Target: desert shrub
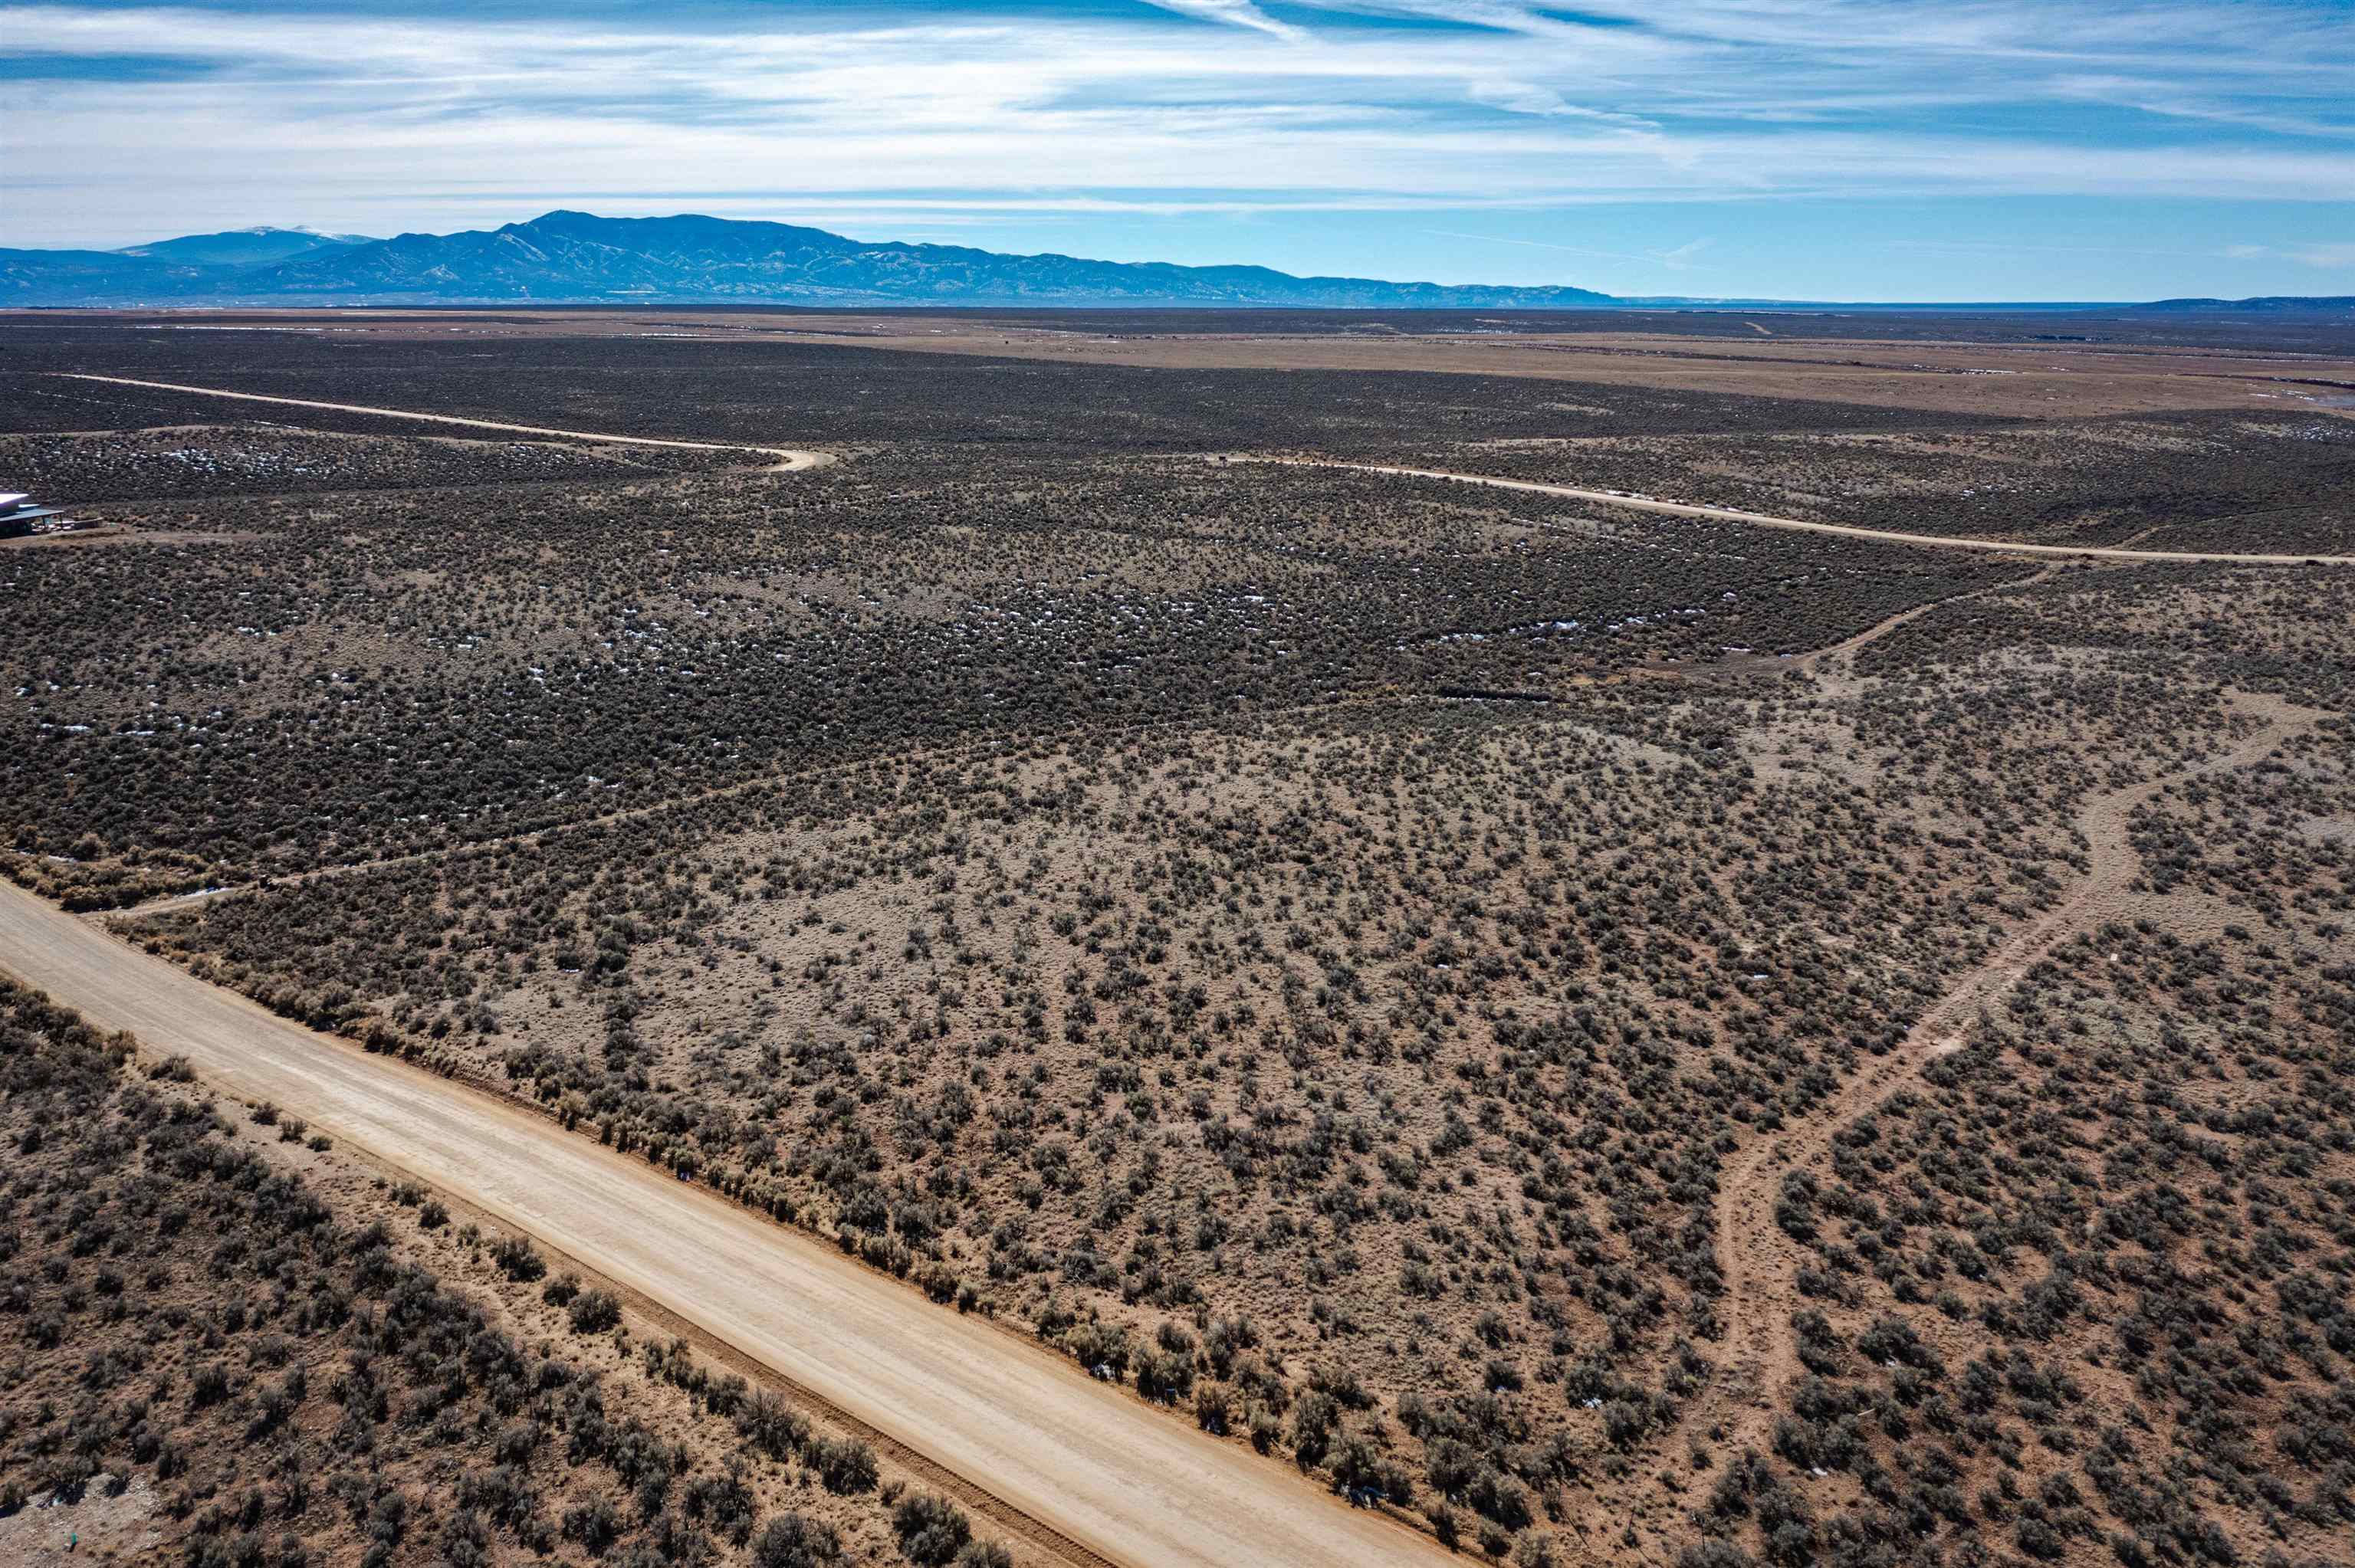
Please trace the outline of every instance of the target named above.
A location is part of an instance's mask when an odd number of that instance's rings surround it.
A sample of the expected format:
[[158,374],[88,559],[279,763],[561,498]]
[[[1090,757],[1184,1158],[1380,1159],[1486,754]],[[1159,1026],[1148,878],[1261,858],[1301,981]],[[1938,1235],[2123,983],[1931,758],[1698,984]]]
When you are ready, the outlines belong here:
[[970,1521],[951,1501],[933,1493],[916,1493],[903,1498],[895,1507],[890,1520],[903,1556],[924,1568],[940,1568],[954,1560],[971,1538]]
[[747,1395],[734,1414],[736,1430],[750,1446],[770,1457],[783,1460],[810,1442],[810,1424],[775,1394],[764,1389],[755,1389]]
[[877,1459],[868,1445],[854,1438],[815,1438],[805,1446],[805,1458],[829,1491],[845,1494],[864,1492],[874,1489],[878,1479]]
[[589,1289],[571,1299],[568,1311],[568,1320],[575,1333],[601,1333],[614,1327],[620,1322],[620,1303],[611,1293],[599,1289]]
[[829,1568],[844,1560],[839,1536],[832,1527],[797,1513],[788,1512],[770,1519],[752,1538],[749,1558],[755,1568]]
[[565,1510],[562,1520],[562,1532],[565,1539],[577,1542],[592,1557],[602,1556],[619,1537],[622,1530],[622,1519],[610,1499],[600,1495]]
[[546,1265],[527,1238],[518,1236],[502,1239],[491,1248],[492,1261],[512,1279],[527,1283],[542,1278],[547,1271]]

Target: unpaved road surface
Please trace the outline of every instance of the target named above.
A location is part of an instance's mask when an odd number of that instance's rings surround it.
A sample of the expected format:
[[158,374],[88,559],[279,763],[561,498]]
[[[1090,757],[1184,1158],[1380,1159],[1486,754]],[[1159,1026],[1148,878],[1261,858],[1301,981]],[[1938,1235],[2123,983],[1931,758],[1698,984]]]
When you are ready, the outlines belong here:
[[2130,885],[2140,863],[2127,838],[2131,814],[2168,789],[2203,776],[2254,765],[2318,716],[2291,710],[2290,719],[2272,720],[2221,754],[2089,802],[2077,823],[2088,844],[2090,873],[2062,900],[2029,921],[1959,979],[1919,1018],[1890,1056],[1863,1065],[1836,1095],[1773,1135],[1760,1135],[1733,1158],[1721,1176],[1716,1246],[1725,1287],[1721,1302],[1731,1360],[1710,1392],[1689,1404],[1670,1437],[1722,1426],[1727,1447],[1763,1447],[1774,1418],[1787,1407],[1783,1391],[1801,1374],[1789,1319],[1801,1304],[1796,1271],[1813,1254],[1785,1234],[1772,1218],[1785,1173],[1821,1164],[1836,1132],[1919,1079],[1925,1066],[1961,1045],[1973,1017],[1995,1005],[2054,948],[2105,919],[2109,901]]
[[1387,475],[1469,483],[1671,515],[1834,535],[1929,548],[2086,560],[2144,562],[2197,562],[2254,565],[2355,565],[2355,556],[2140,550],[2114,546],[2077,546],[1924,535],[1783,517],[1706,504],[1659,500],[1539,482],[1413,468],[1322,460],[1230,454],[1220,461],[1233,462],[1250,461],[1348,470]]
[[[1925,535],[1789,518],[1700,503],[1656,500],[1545,482],[1407,467],[1236,453],[1220,461],[1278,463],[1469,483],[1668,514],[1933,548],[2090,560],[2145,562],[2198,562],[2255,565],[2355,565],[2355,556],[2214,552],[2149,551],[2114,546],[2074,546]],[[673,449],[759,452],[778,459],[772,470],[789,472],[834,462],[833,454],[809,450],[763,447],[745,443],[644,437],[540,427],[427,412],[278,397],[181,384],[80,373],[53,373],[66,378],[288,407],[459,426],[547,438]]]
[[978,1319],[941,1308],[806,1235],[765,1223],[715,1196],[500,1101],[293,1024],[121,941],[11,884],[0,883],[0,966],[105,1028],[132,1030],[152,1052],[186,1054],[205,1082],[247,1099],[269,1099],[384,1161],[450,1192],[648,1298],[1071,1541],[1127,1568],[1365,1568],[1460,1563],[1428,1540],[1371,1512],[1354,1510],[1283,1467],[1209,1437],[1088,1377],[1071,1362]]
[[808,450],[774,448],[740,442],[658,438],[583,431],[503,422],[452,415],[263,395],[181,384],[80,373],[54,373],[65,378],[288,407],[474,428],[508,433],[601,443],[698,450],[751,452],[777,458],[772,471],[791,471],[823,466],[834,461],[833,454]]

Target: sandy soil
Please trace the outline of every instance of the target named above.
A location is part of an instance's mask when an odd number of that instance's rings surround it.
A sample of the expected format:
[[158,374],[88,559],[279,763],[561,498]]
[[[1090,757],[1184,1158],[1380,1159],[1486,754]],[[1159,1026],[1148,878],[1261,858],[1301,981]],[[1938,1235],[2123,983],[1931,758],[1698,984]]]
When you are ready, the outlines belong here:
[[133,1031],[154,1052],[185,1054],[205,1082],[246,1099],[269,1099],[426,1182],[456,1192],[511,1226],[620,1283],[1089,1550],[1123,1564],[1167,1565],[1419,1563],[1448,1560],[1437,1546],[1373,1513],[1352,1510],[1283,1467],[1202,1436],[991,1324],[946,1310],[802,1234],[767,1224],[710,1194],[492,1098],[279,1019],[10,885],[0,885],[0,964],[104,1028]]
[[16,1514],[0,1519],[0,1561],[24,1568],[64,1568],[67,1564],[101,1563],[136,1557],[154,1548],[163,1536],[156,1517],[160,1501],[151,1478],[136,1476],[118,1491],[114,1477],[102,1475],[93,1479],[79,1499],[69,1500],[51,1495],[38,1496]]

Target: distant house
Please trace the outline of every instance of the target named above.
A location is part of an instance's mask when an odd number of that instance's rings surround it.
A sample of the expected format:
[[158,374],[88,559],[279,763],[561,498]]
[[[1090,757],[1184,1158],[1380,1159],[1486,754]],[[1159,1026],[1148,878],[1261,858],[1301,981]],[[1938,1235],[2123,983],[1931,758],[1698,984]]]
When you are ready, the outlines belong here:
[[0,538],[23,536],[33,532],[35,523],[39,520],[62,515],[63,508],[33,505],[29,496],[21,493],[0,493]]

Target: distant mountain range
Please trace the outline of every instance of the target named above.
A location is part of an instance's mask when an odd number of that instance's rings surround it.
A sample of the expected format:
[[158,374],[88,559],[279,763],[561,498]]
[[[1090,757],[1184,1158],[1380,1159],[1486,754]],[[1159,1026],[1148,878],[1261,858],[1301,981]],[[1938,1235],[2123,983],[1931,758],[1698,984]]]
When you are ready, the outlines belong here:
[[2147,311],[2181,313],[2343,313],[2355,312],[2355,296],[2264,296],[2232,300],[2210,298],[2187,298],[2161,300],[2136,308]]
[[[370,237],[268,227],[179,238],[110,251],[0,249],[0,307],[596,303],[766,303],[815,306],[1188,306],[1356,309],[1559,310],[1585,308],[2081,311],[2119,309],[2114,304],[1882,305],[1753,299],[1623,298],[1570,286],[1445,285],[1340,277],[1298,277],[1262,267],[1121,263],[1050,254],[1014,255],[955,246],[859,241],[814,228],[697,216],[621,219],[561,210],[487,231]],[[2355,311],[2355,296],[2168,300],[2122,308],[2170,313],[2340,313]]]
[[304,228],[284,228],[263,227],[218,233],[182,237],[102,254],[198,268],[244,269],[285,261],[323,249],[378,243],[372,236],[328,234]]
[[1054,255],[1010,255],[962,247],[858,241],[816,228],[692,216],[621,219],[561,210],[489,231],[403,235],[386,239],[268,228],[178,238],[117,251],[0,249],[0,306],[400,303],[760,302],[815,305],[1170,305],[1357,308],[1552,309],[1613,304],[1612,296],[1568,286],[1456,286],[1332,277],[1300,278],[1262,267],[1120,263]]

